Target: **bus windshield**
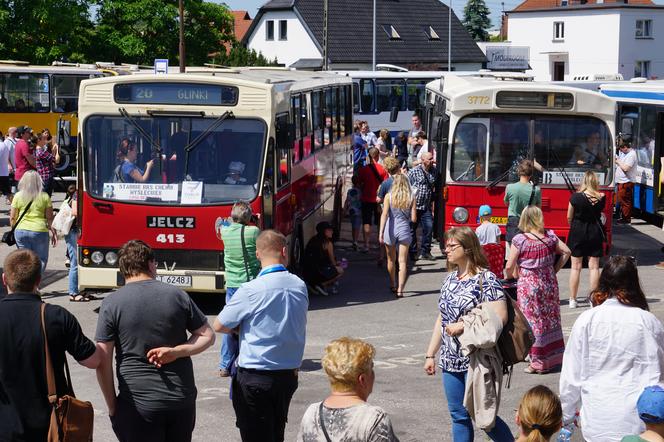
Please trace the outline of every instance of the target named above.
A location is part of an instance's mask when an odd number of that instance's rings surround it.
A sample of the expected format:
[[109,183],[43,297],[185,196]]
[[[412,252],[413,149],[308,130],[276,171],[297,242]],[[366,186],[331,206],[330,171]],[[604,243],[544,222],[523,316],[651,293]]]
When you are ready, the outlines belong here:
[[518,180],[516,168],[520,161],[527,158],[533,159],[542,166],[543,172],[539,177],[543,184],[565,184],[567,177],[574,183],[580,182],[586,170],[592,170],[597,173],[600,184],[611,184],[612,135],[605,123],[597,118],[590,117],[543,115],[473,114],[462,119],[456,127],[451,157],[450,172],[453,182],[484,182],[497,180],[511,182]]
[[152,204],[175,205],[194,205],[227,203],[241,200],[248,201],[254,199],[258,193],[261,164],[265,142],[266,124],[260,119],[226,119],[221,122],[216,118],[170,116],[158,117],[91,116],[84,122],[84,168],[88,192],[95,197],[118,201],[144,202]]

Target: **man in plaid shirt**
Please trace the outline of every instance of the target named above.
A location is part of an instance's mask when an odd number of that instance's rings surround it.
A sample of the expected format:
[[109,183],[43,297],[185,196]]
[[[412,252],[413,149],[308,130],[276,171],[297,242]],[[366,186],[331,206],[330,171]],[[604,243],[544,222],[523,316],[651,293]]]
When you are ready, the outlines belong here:
[[412,240],[409,252],[411,260],[415,260],[418,255],[418,247],[416,231],[418,226],[422,224],[421,254],[421,258],[428,260],[433,260],[434,258],[431,254],[431,248],[433,224],[432,207],[432,203],[438,177],[438,173],[433,166],[433,156],[431,152],[426,152],[421,155],[421,163],[416,167],[409,171],[408,177],[416,199],[416,204],[417,218],[416,222],[411,224]]
[[53,154],[48,145],[50,138],[49,134],[44,131],[37,135],[35,154],[36,165],[37,171],[42,179],[43,183],[43,191],[51,196],[53,190],[52,188],[52,184],[55,171],[55,164],[60,162],[59,148],[57,144],[53,146]]

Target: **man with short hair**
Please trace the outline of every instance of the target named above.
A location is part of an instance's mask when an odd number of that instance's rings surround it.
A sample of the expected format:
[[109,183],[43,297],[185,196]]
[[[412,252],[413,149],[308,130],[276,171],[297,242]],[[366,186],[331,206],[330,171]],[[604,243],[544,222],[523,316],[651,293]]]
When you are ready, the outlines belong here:
[[421,250],[421,258],[428,260],[432,260],[436,259],[431,255],[431,248],[433,228],[432,204],[434,199],[434,195],[438,178],[438,174],[436,170],[433,166],[433,154],[426,152],[421,155],[421,163],[409,171],[408,176],[411,186],[415,194],[417,218],[415,222],[411,224],[412,241],[409,252],[412,261],[416,260],[418,256],[417,228],[421,223],[422,227]]
[[[205,317],[187,293],[174,286],[155,280],[157,267],[153,250],[141,240],[130,240],[119,250],[119,267],[126,284],[105,298],[100,309],[96,335],[96,339],[102,352],[102,361],[97,371],[98,381],[108,407],[108,412],[114,432],[120,442],[165,441],[190,441],[195,424],[197,391],[195,384],[191,356],[202,352],[214,343],[215,337]],[[112,367],[112,356],[117,346],[116,367],[120,393],[116,396]]]
[[630,143],[625,141],[621,141],[619,147],[619,153],[615,158],[616,169],[615,176],[615,181],[617,185],[617,198],[619,203],[622,217],[616,221],[620,224],[630,224],[632,213],[634,184],[637,180],[637,158],[636,153],[631,147]]
[[308,302],[306,283],[286,270],[287,260],[286,238],[280,233],[273,230],[266,230],[259,235],[256,242],[256,255],[261,263],[262,269],[257,278],[242,285],[215,320],[213,326],[215,331],[223,333],[236,333],[239,327],[240,350],[237,365],[237,372],[232,381],[232,399],[238,428],[243,442],[280,442],[284,440],[284,431],[291,399],[298,386],[297,371],[301,364],[305,345]]
[[27,126],[19,126],[17,132],[19,139],[15,146],[14,158],[15,170],[15,181],[18,183],[26,171],[31,170],[36,170],[36,160],[34,156],[34,149],[30,147],[29,141],[32,134],[32,129]]
[[412,146],[417,143],[416,138],[421,131],[423,131],[419,114],[414,113],[411,118],[412,123],[412,127],[408,135],[408,145]]
[[[46,372],[45,345],[41,317],[42,302],[37,290],[41,281],[41,260],[32,250],[20,249],[10,253],[4,261],[2,279],[9,295],[0,301],[0,384],[6,391],[13,416],[18,415],[22,428],[14,429],[17,434],[15,439],[8,440],[45,441],[47,437],[52,407],[49,402]],[[84,367],[95,369],[100,363],[100,352],[83,333],[78,321],[70,312],[57,305],[45,304],[44,319],[50,357],[54,372],[57,395],[72,394],[66,383],[64,368],[67,352]],[[7,435],[4,428],[0,439]],[[3,414],[0,421],[8,418]]]

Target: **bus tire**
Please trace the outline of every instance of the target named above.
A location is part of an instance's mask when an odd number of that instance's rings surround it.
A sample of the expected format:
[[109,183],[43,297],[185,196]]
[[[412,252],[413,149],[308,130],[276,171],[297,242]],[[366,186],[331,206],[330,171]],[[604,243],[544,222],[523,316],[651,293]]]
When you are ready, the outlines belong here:
[[291,247],[289,261],[289,268],[290,272],[298,275],[302,275],[302,260],[304,252],[303,236],[302,231],[301,225],[298,225],[294,232]]

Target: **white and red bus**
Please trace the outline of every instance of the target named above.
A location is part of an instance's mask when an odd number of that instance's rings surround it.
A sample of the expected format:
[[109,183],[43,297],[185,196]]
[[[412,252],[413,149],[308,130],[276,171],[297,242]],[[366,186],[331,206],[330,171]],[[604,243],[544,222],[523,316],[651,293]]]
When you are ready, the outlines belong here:
[[570,231],[566,216],[569,199],[587,169],[595,171],[599,178],[601,189],[607,196],[602,218],[607,236],[606,249],[611,243],[611,221],[613,188],[615,124],[615,102],[597,92],[546,83],[513,80],[508,73],[497,76],[448,76],[428,84],[426,118],[430,141],[438,150],[439,166],[443,182],[438,207],[437,234],[454,226],[477,227],[479,205],[488,204],[493,208],[493,221],[504,229],[507,219],[507,208],[503,200],[507,184],[518,180],[515,167],[523,158],[535,159],[544,169],[536,175],[542,190],[542,208],[547,228],[552,229],[565,241]]
[[[324,219],[340,225],[344,184],[351,174],[352,96],[350,79],[330,74],[272,69],[201,69],[183,74],[119,76],[85,81],[81,84],[79,104],[80,137],[79,160],[79,285],[81,289],[108,289],[123,284],[117,265],[117,250],[129,239],[142,239],[154,249],[158,263],[158,278],[189,291],[220,292],[225,289],[223,245],[216,237],[215,223],[229,217],[233,203],[240,200],[250,202],[260,229],[274,228],[285,234],[289,241],[291,266],[299,268],[304,243],[314,234],[316,223]],[[118,148],[123,139],[136,146],[130,159],[143,173],[148,160],[155,163],[145,182],[135,182],[119,168]],[[241,171],[240,176],[228,174],[231,169]]]

